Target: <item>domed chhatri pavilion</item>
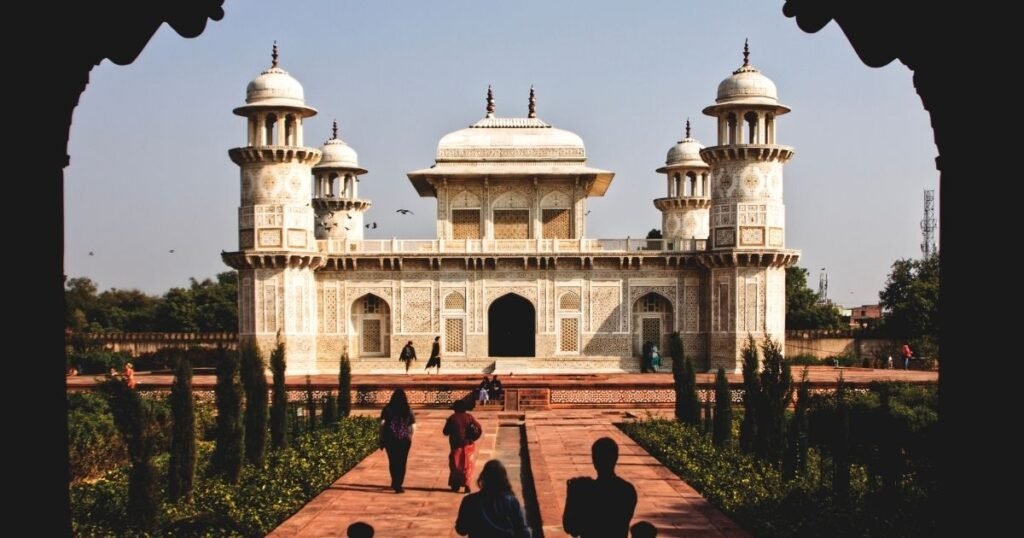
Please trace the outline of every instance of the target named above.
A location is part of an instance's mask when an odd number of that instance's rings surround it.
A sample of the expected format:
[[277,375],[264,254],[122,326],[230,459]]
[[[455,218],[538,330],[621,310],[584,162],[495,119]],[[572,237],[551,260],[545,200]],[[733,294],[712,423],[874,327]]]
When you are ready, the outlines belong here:
[[272,66],[248,84],[245,104],[233,111],[247,120],[247,143],[228,152],[241,171],[238,251],[223,254],[224,262],[239,271],[239,332],[242,340],[254,339],[266,353],[279,335],[288,347],[289,374],[337,372],[340,356],[347,349],[356,373],[395,372],[403,368],[397,356],[406,341],[413,340],[424,365],[435,335],[441,337],[444,372],[605,372],[638,370],[641,344],[652,340],[666,353],[671,332],[680,332],[688,355],[702,367],[738,371],[745,337],[785,339],[785,267],[797,262],[798,251],[786,249],[782,170],[794,150],[776,143],[776,118],[791,109],[779,103],[775,84],[752,66],[745,46],[743,65],[719,84],[715,103],[702,111],[718,121],[718,144],[707,148],[691,136],[688,119],[684,138],[669,149],[665,164],[656,170],[667,178],[665,196],[653,202],[662,215],[664,239],[593,239],[585,237],[587,198],[606,194],[615,173],[588,166],[582,138],[538,119],[532,87],[526,117],[496,117],[492,90],[488,88],[486,116],[474,124],[441,137],[433,166],[407,173],[419,196],[436,198],[436,240],[366,240],[363,235],[372,201],[358,197],[359,176],[366,174],[355,150],[334,134],[319,150],[304,145],[303,120],[318,112],[305,104],[302,85],[279,66],[276,44]]

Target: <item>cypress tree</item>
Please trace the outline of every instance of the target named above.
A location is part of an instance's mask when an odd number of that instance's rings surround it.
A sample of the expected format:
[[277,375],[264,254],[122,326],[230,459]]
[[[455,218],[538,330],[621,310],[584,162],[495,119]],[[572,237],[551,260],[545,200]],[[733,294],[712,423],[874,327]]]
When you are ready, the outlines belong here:
[[758,372],[760,368],[757,346],[753,336],[748,334],[747,342],[742,351],[743,363],[742,370],[744,390],[743,400],[744,410],[740,431],[740,446],[743,451],[750,453],[755,451],[757,435],[757,413],[760,397],[760,385],[758,377]]
[[268,413],[267,390],[264,362],[259,350],[255,343],[251,342],[243,346],[241,354],[241,377],[246,396],[245,419],[245,452],[246,460],[255,465],[261,466],[264,460],[267,432]]
[[719,368],[716,376],[715,399],[715,410],[713,430],[713,441],[716,446],[725,446],[731,443],[732,437],[732,421],[731,392],[724,368]]
[[195,419],[192,383],[193,373],[190,360],[182,353],[178,351],[176,359],[175,377],[170,391],[170,401],[173,423],[168,470],[168,497],[171,502],[176,502],[180,499],[188,501],[191,497],[194,480],[196,461]]
[[138,392],[129,388],[125,382],[119,379],[111,379],[100,383],[97,387],[107,398],[114,422],[125,442],[130,463],[127,502],[127,521],[129,525],[147,531],[155,530],[158,508],[157,491],[155,482],[156,470],[151,461],[155,451],[155,437],[150,427],[151,419]]
[[229,483],[238,483],[243,459],[243,441],[244,433],[242,417],[242,388],[239,381],[240,359],[238,352],[229,352],[222,346],[218,346],[217,379],[215,390],[217,413],[215,449],[211,459],[211,471],[224,477]]
[[849,405],[847,401],[847,388],[841,371],[835,395],[836,403],[836,416],[834,434],[831,450],[833,463],[833,494],[837,502],[843,503],[849,499],[850,485],[850,442]]
[[352,376],[351,371],[351,365],[347,349],[342,354],[339,367],[339,383],[338,406],[338,416],[341,418],[346,418],[350,415],[352,406],[351,385]]
[[270,434],[272,447],[276,449],[284,448],[288,445],[286,417],[287,405],[287,395],[285,383],[286,364],[285,353],[285,344],[279,340],[270,357],[270,362],[273,378],[270,418]]
[[783,478],[788,480],[794,478],[797,474],[801,474],[806,470],[809,444],[808,429],[808,418],[807,413],[810,400],[810,383],[808,377],[808,369],[805,365],[802,374],[801,381],[797,394],[797,400],[789,434],[789,439],[785,458],[783,462]]
[[696,393],[695,371],[692,364],[686,356],[679,332],[673,332],[670,337],[669,350],[673,363],[672,367],[675,393],[675,415],[679,422],[700,425],[700,406]]
[[314,431],[316,427],[316,413],[317,405],[314,399],[311,382],[311,378],[308,374],[306,377],[306,402],[307,416],[308,420],[307,425],[310,432]]
[[705,434],[711,434],[713,431],[713,423],[712,406],[711,399],[709,398],[704,401],[704,421],[703,425]]
[[332,391],[328,391],[327,395],[324,397],[322,417],[324,425],[329,426],[335,424],[337,420],[336,416],[337,406],[334,395]]
[[790,365],[784,361],[780,344],[772,339],[769,335],[766,335],[762,347],[764,362],[760,377],[761,396],[760,400],[761,408],[758,413],[758,453],[770,462],[776,465],[781,463],[786,442],[785,435],[785,412],[792,400],[793,387]]

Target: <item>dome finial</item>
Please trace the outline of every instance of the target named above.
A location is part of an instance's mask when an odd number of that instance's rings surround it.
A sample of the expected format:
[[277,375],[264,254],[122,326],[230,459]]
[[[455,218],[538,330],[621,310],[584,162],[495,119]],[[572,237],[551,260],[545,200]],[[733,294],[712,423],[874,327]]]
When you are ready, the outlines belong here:
[[744,56],[743,66],[746,67],[750,65],[749,60],[749,40],[745,39],[743,56]]
[[487,98],[487,105],[486,109],[487,113],[487,117],[494,117],[495,110],[495,106],[492,89],[491,85],[488,85]]
[[338,128],[336,119],[334,119],[332,125],[332,140],[336,140],[337,138],[337,134]]
[[691,129],[690,125],[690,121],[688,117],[686,121],[685,132],[685,138],[690,138]]
[[529,98],[528,118],[536,118],[536,100],[534,87],[531,83]]
[[272,68],[278,67],[278,47],[275,39],[273,43],[272,54]]

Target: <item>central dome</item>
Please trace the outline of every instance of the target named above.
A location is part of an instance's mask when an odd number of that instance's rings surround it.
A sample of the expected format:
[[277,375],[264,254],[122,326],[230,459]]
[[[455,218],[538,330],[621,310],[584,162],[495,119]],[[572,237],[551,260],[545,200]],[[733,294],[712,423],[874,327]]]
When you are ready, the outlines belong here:
[[501,161],[585,161],[585,150],[583,140],[575,133],[555,128],[536,118],[504,118],[488,117],[467,128],[450,133],[441,138],[438,144],[436,158],[437,162],[468,161],[486,162]]

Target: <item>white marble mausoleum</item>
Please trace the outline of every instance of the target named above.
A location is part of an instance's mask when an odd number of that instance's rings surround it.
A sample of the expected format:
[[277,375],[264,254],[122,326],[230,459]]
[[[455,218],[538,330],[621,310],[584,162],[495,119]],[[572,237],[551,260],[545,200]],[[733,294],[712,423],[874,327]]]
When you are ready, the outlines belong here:
[[664,175],[665,191],[651,206],[630,211],[661,211],[663,239],[598,239],[586,237],[587,200],[607,194],[615,172],[590,166],[582,137],[538,118],[532,87],[526,117],[498,117],[490,89],[485,116],[467,127],[440,137],[434,163],[406,175],[419,196],[436,199],[436,239],[364,239],[364,215],[373,211],[371,200],[359,197],[360,176],[367,173],[353,148],[334,135],[319,148],[305,146],[303,121],[318,112],[305,103],[302,85],[279,66],[276,45],[272,65],[248,84],[245,103],[233,112],[246,119],[246,143],[228,152],[241,175],[237,251],[222,254],[225,262],[239,272],[239,333],[242,340],[254,339],[267,354],[279,333],[287,346],[288,374],[337,372],[341,354],[347,349],[356,373],[394,372],[404,368],[397,358],[405,341],[414,341],[420,360],[414,371],[421,372],[435,336],[442,337],[442,372],[578,372],[638,370],[641,343],[654,340],[666,352],[670,333],[680,332],[687,354],[702,367],[738,371],[742,346],[749,334],[760,340],[766,333],[783,342],[785,326],[785,268],[796,262],[800,252],[786,248],[782,168],[795,152],[776,141],[777,120],[791,109],[779,102],[775,84],[751,65],[745,48],[743,64],[718,85],[716,100],[702,111],[717,122],[717,144],[705,147],[689,133],[668,150],[666,161],[656,172]]

